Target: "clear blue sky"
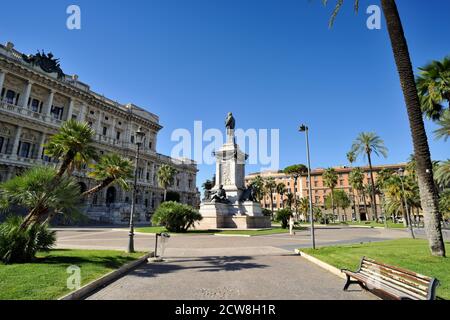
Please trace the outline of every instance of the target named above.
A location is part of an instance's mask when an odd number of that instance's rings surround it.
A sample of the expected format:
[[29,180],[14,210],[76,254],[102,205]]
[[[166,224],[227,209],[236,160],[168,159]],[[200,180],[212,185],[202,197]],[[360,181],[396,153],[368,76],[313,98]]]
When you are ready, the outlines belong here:
[[[281,166],[305,162],[304,139],[297,131],[298,124],[305,122],[310,125],[313,168],[347,164],[345,156],[357,134],[363,131],[375,131],[383,138],[390,152],[388,159],[374,159],[375,164],[404,162],[412,152],[410,133],[403,99],[384,22],[380,31],[370,31],[365,26],[365,10],[369,4],[379,4],[379,0],[361,1],[361,13],[353,15],[351,0],[347,0],[334,28],[330,31],[327,25],[332,7],[324,8],[318,0],[228,0],[74,1],[55,0],[34,2],[27,1],[26,6],[10,1],[2,3],[2,17],[0,21],[0,42],[13,41],[18,50],[34,54],[38,48],[51,51],[60,59],[65,73],[75,73],[94,90],[123,103],[132,102],[158,114],[164,127],[159,136],[158,151],[169,155],[174,144],[169,138],[175,128],[192,129],[194,120],[203,120],[205,128],[222,128],[227,111],[233,111],[241,128],[279,128],[281,136]],[[397,0],[415,68],[450,54],[449,23],[450,1],[438,0]],[[66,30],[66,7],[71,4],[80,5],[82,12],[82,31]],[[449,158],[449,144],[434,141],[431,134],[435,126],[427,121],[433,159]],[[214,173],[214,166],[200,166],[198,185]],[[259,171],[258,166],[249,166],[248,172]]]

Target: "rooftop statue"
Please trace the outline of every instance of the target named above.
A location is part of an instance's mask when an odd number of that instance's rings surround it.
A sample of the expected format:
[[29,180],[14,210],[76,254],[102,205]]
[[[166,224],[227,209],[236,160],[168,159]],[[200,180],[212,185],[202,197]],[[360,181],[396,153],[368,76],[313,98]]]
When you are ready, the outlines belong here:
[[38,50],[37,55],[22,55],[23,60],[28,63],[34,66],[39,66],[44,72],[49,73],[58,73],[58,79],[62,79],[64,77],[64,73],[60,66],[59,59],[55,59],[52,53],[46,54],[43,50],[41,54]]

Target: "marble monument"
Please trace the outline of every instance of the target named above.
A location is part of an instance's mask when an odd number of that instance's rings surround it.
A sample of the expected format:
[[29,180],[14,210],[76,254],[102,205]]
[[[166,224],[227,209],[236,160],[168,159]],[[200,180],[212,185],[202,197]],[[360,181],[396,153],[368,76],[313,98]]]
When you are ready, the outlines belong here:
[[225,122],[227,134],[227,138],[226,142],[219,150],[214,153],[216,160],[216,174],[215,185],[212,190],[206,193],[200,207],[200,213],[204,218],[196,225],[196,229],[223,229],[227,228],[238,229],[255,229],[270,228],[271,224],[270,217],[263,216],[260,204],[255,199],[253,189],[245,187],[245,163],[248,157],[245,153],[241,151],[236,143],[235,134],[234,132],[236,123],[232,113],[229,113]]

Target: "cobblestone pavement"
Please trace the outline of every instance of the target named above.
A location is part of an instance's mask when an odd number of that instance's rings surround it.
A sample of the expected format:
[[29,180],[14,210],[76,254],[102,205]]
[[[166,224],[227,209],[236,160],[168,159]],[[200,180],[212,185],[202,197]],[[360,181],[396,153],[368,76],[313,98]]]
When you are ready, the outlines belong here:
[[[165,256],[166,260],[162,263],[149,263],[138,268],[112,284],[92,295],[89,299],[166,299],[170,300],[203,299],[340,299],[348,300],[359,299],[376,299],[373,295],[362,291],[356,286],[352,292],[342,292],[343,280],[292,253],[295,248],[308,247],[310,243],[310,233],[306,230],[298,232],[293,236],[285,234],[251,237],[237,237],[205,235],[192,235],[172,236],[169,241]],[[127,247],[128,233],[123,229],[95,228],[91,229],[58,229],[57,248],[115,249],[122,250]],[[338,244],[366,242],[408,237],[406,230],[387,230],[381,229],[328,227],[316,229],[317,242],[319,246]],[[135,238],[136,250],[145,251],[153,250],[155,235],[137,234]]]

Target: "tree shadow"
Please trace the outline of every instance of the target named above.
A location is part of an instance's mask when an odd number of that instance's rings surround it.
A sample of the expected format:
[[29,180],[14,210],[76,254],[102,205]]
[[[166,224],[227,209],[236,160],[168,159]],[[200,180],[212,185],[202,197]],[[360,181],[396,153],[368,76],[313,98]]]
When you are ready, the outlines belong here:
[[159,263],[151,263],[144,266],[131,272],[130,275],[141,277],[155,277],[159,275],[187,270],[195,270],[198,272],[221,272],[219,271],[232,272],[253,269],[260,269],[267,268],[268,266],[260,263],[248,262],[254,258],[248,256],[211,256],[207,257],[201,257],[177,259],[171,261]]

